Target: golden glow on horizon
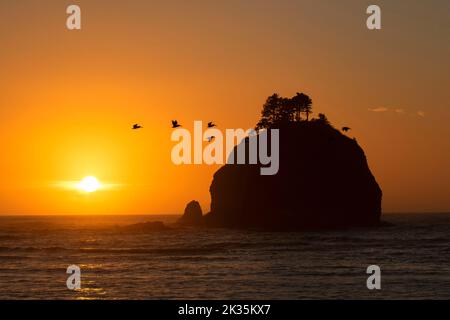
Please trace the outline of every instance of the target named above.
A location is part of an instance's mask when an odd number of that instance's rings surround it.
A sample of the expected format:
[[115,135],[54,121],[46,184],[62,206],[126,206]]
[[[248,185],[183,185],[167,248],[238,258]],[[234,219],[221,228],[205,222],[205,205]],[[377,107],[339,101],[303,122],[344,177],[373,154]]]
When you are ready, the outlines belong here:
[[[0,35],[2,42],[0,53],[0,177],[0,214],[144,214],[181,213],[190,200],[199,200],[205,213],[209,210],[210,200],[209,188],[215,172],[220,166],[175,166],[171,160],[171,119],[177,119],[190,131],[194,120],[215,121],[220,129],[251,128],[258,122],[264,100],[275,92],[288,97],[302,90],[313,98],[314,118],[320,112],[325,113],[335,127],[348,126],[366,154],[371,169],[383,189],[383,211],[444,211],[450,208],[449,189],[450,173],[446,168],[450,160],[450,140],[442,138],[450,135],[449,42],[445,40],[449,29],[448,2],[428,6],[417,0],[411,0],[406,11],[402,2],[385,2],[382,10],[395,16],[381,32],[369,32],[365,25],[366,15],[358,0],[342,2],[318,1],[209,1],[182,2],[132,0],[112,3],[106,7],[97,1],[80,1],[85,19],[81,31],[67,31],[65,6],[52,1],[0,1]],[[80,179],[93,174],[102,182],[97,192],[87,192],[79,187]],[[133,123],[143,124],[143,130],[130,130]],[[420,23],[411,22],[411,16],[417,17]]]

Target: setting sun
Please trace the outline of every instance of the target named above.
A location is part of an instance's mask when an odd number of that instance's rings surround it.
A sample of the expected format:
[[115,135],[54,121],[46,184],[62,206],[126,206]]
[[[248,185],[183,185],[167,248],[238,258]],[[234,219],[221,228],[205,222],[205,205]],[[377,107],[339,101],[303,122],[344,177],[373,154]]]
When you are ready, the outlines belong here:
[[97,191],[100,187],[100,182],[95,177],[89,176],[90,177],[86,177],[79,183],[78,187],[82,190],[86,192],[93,192]]

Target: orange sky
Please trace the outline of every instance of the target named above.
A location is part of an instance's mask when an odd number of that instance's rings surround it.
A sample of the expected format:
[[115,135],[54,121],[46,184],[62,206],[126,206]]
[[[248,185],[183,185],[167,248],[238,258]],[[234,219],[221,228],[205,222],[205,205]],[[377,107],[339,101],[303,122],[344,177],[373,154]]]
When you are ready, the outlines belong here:
[[[339,1],[228,1],[113,1],[7,0],[0,3],[0,214],[153,213],[180,213],[189,200],[199,199],[205,212],[209,209],[209,186],[217,166],[174,166],[171,161],[170,120],[176,118],[190,129],[194,120],[215,121],[223,128],[251,128],[257,123],[264,99],[275,91],[287,97],[303,90],[313,98],[315,112],[325,112],[336,127],[348,125],[366,152],[370,166],[384,192],[383,211],[450,211],[450,141],[450,59],[448,1],[376,1],[382,7],[383,27],[382,31],[368,31],[365,26],[365,9],[372,2],[355,0]],[[116,187],[86,195],[59,187],[61,181],[78,181],[89,174]],[[65,26],[67,4],[80,4],[82,11],[82,31],[68,31]],[[131,131],[130,125],[137,122],[143,124],[145,130]]]

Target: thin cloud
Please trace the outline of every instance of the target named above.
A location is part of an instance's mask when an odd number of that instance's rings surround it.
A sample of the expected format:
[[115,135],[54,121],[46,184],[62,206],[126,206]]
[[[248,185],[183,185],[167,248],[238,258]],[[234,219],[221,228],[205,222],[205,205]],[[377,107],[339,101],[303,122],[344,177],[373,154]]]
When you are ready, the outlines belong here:
[[379,107],[375,108],[369,108],[368,110],[372,112],[385,112],[389,110],[388,108],[384,107]]
[[375,108],[369,108],[368,110],[371,112],[380,113],[391,112],[401,115],[417,116],[422,118],[426,117],[426,115],[425,111],[421,110],[415,112],[411,112],[406,110],[402,108],[395,108],[381,107],[377,107]]
[[425,117],[425,115],[426,115],[424,111],[417,111],[417,115],[420,117]]

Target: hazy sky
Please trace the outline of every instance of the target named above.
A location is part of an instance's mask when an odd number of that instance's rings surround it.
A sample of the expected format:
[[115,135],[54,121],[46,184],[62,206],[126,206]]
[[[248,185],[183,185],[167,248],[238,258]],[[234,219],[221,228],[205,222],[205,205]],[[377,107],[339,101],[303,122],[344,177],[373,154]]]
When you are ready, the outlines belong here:
[[[301,90],[313,97],[315,113],[324,112],[336,127],[347,125],[365,151],[371,168],[384,192],[383,211],[450,211],[450,87],[450,1],[391,0],[387,1],[334,0],[147,1],[130,0],[122,1],[1,0],[0,5],[0,212],[5,214],[102,213],[180,213],[189,200],[199,199],[205,212],[209,209],[209,186],[217,166],[175,166],[171,161],[170,120],[177,119],[190,129],[194,120],[215,121],[222,128],[252,128],[258,120],[264,99],[275,92],[288,97]],[[78,181],[89,174],[115,187],[87,195],[60,187],[63,182]],[[381,6],[383,30],[370,32],[366,27],[366,7],[375,3]],[[82,8],[82,31],[66,30],[66,6],[77,3]],[[138,132],[129,129],[137,121],[146,127]]]

